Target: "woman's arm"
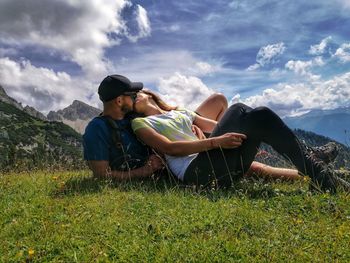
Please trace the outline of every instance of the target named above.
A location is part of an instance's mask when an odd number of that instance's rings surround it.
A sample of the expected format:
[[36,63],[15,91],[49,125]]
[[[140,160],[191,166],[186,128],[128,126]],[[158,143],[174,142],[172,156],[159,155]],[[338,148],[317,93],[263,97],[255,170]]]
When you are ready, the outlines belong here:
[[141,128],[135,131],[135,133],[143,142],[158,151],[162,153],[174,156],[185,156],[190,154],[197,153],[216,148],[235,148],[240,146],[242,142],[246,137],[244,134],[232,133],[227,133],[221,136],[201,140],[191,141],[171,141],[167,138],[151,128]]

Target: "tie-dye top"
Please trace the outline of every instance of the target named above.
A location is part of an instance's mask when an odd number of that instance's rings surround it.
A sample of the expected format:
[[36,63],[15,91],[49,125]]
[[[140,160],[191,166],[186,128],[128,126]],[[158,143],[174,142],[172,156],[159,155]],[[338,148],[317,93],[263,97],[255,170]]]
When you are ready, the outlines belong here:
[[[167,138],[171,141],[194,141],[199,139],[196,136],[192,131],[192,124],[195,118],[196,114],[192,111],[185,109],[179,109],[166,112],[165,114],[155,115],[150,116],[141,118],[135,118],[132,122],[132,128],[134,132],[142,128],[151,128],[153,129]],[[174,174],[182,181],[186,170],[190,163],[198,154],[192,154],[190,155],[181,157],[177,156],[173,156],[165,155],[166,160],[169,167]]]

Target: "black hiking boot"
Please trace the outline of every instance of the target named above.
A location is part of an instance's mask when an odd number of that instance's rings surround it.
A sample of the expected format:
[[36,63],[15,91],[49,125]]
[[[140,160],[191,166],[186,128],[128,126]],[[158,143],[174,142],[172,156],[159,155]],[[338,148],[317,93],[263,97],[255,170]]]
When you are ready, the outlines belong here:
[[306,149],[308,155],[313,155],[313,158],[315,158],[319,160],[325,162],[323,163],[328,164],[334,161],[337,156],[339,152],[339,149],[335,142],[330,142],[326,144],[321,146],[316,147],[312,147],[306,146],[305,142],[304,145]]
[[[329,157],[325,158],[326,154],[319,154],[323,151],[317,150],[316,152],[315,148],[307,147],[305,143],[301,145],[303,149],[305,160],[306,169],[306,173],[311,179],[310,183],[309,190],[315,192],[329,192],[335,195],[336,189],[335,174],[333,170],[327,164],[324,160],[324,158],[327,162],[330,158]],[[327,149],[326,145],[318,148]],[[332,152],[331,150],[327,152]]]

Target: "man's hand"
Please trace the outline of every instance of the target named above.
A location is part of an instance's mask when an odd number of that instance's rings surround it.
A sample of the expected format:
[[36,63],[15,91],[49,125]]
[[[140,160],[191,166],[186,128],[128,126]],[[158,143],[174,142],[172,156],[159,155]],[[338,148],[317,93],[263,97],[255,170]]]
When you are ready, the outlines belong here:
[[164,167],[164,163],[161,157],[155,154],[151,154],[147,162],[148,166],[150,167],[152,172],[154,172],[158,170],[163,168]]
[[196,136],[197,138],[201,140],[201,139],[205,139],[206,138],[202,130],[197,126],[196,125],[192,125],[192,131]]
[[158,155],[152,154],[149,158],[145,164],[142,167],[133,169],[127,171],[111,170],[110,166],[108,161],[102,161],[98,160],[92,161],[88,161],[88,164],[93,173],[94,176],[100,178],[113,178],[119,180],[133,179],[150,177],[154,172],[164,167],[164,163],[162,159]]

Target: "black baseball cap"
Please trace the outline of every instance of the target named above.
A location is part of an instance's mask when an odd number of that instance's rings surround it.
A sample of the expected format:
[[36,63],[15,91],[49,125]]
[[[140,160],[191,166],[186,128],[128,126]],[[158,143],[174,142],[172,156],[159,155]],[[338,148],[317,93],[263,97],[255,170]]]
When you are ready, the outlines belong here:
[[101,101],[106,102],[107,102],[121,95],[126,92],[136,92],[140,91],[143,87],[143,83],[139,82],[132,82],[127,78],[124,76],[114,74],[116,75],[110,75],[104,78],[102,82],[100,84],[98,89],[98,93]]

